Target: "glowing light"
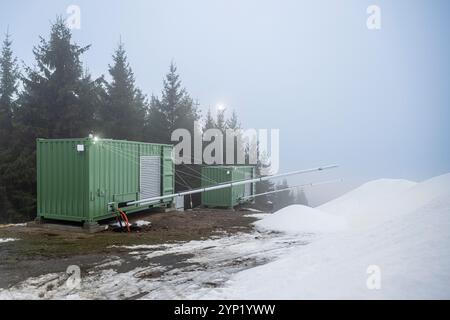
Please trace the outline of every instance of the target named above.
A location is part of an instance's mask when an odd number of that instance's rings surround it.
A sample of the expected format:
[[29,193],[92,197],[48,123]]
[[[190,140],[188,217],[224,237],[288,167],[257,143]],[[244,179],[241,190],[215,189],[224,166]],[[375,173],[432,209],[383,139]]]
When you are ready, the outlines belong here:
[[99,141],[99,137],[92,134],[91,135],[90,133],[89,138],[92,139],[93,143],[94,144],[95,144]]

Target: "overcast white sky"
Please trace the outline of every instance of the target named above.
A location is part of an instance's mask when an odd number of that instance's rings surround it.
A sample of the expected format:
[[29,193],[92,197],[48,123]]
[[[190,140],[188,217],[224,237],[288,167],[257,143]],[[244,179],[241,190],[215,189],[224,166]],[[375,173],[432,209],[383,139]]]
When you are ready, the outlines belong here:
[[[385,177],[421,180],[450,171],[450,92],[449,1],[416,1],[353,0],[332,1],[262,0],[77,1],[45,0],[35,1],[18,0],[0,2],[0,31],[10,30],[13,36],[15,54],[28,65],[33,64],[32,47],[37,44],[39,35],[48,37],[50,22],[59,14],[65,15],[66,9],[71,3],[81,7],[81,30],[74,30],[74,38],[80,45],[93,44],[83,59],[94,77],[107,73],[107,66],[120,37],[124,42],[139,86],[148,94],[160,92],[163,77],[172,58],[177,63],[184,84],[193,97],[198,99],[203,110],[222,104],[229,110],[236,109],[244,126],[251,128],[279,128],[281,139],[281,172],[331,163],[340,163],[341,169],[322,178],[344,177],[349,184]],[[381,7],[381,30],[367,30],[367,7],[373,3]],[[320,187],[321,195],[311,194],[311,198],[317,199],[338,189],[331,187]],[[292,182],[319,180],[320,176],[309,176]]]

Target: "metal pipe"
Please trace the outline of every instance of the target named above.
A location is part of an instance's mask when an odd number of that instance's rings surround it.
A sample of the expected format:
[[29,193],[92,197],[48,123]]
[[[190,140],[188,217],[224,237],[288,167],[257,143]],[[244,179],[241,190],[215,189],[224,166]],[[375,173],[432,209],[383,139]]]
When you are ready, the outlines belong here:
[[321,185],[333,183],[337,182],[341,182],[344,180],[342,179],[336,179],[334,180],[330,180],[321,182],[304,184],[288,187],[283,189],[279,189],[262,193],[258,194],[240,197],[240,200],[242,200],[256,197],[271,194],[276,193],[293,189],[301,187],[305,187]]
[[267,176],[246,180],[237,181],[208,187],[191,190],[172,194],[159,196],[150,198],[127,202],[124,206],[143,205],[162,200],[179,196],[183,196],[210,191],[233,187],[250,183],[253,183],[265,181],[272,179],[277,178],[294,175],[326,170],[338,167],[338,165],[329,165],[316,168],[294,171],[286,173],[274,175]]

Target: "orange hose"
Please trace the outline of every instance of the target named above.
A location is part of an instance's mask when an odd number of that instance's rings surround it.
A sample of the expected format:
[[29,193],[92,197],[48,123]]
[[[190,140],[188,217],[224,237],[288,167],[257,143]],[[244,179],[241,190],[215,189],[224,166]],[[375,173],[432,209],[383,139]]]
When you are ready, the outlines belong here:
[[131,232],[129,224],[129,221],[125,212],[120,209],[118,209],[118,210],[126,224],[127,230],[129,232]]
[[121,214],[118,212],[117,211],[116,218],[115,216],[118,226],[119,224],[120,228],[123,228],[122,223],[123,218]]

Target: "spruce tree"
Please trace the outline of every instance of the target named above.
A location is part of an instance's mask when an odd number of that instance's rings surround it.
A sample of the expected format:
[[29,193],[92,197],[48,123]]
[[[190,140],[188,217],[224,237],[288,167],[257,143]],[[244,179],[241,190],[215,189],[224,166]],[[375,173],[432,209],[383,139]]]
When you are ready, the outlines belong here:
[[217,129],[222,130],[220,131],[224,134],[227,127],[227,125],[225,117],[225,109],[220,109],[222,110],[218,110],[217,115],[216,125]]
[[132,70],[129,64],[124,46],[121,41],[113,56],[113,65],[109,65],[109,72],[112,78],[111,82],[107,84],[107,99],[100,112],[100,118],[103,125],[102,136],[116,139],[139,140],[143,139],[143,131],[146,113],[146,99],[140,89],[136,87],[134,75]]
[[234,109],[231,116],[226,122],[226,128],[228,129],[232,129],[234,130],[242,128],[238,120],[237,112]]
[[152,95],[149,106],[145,123],[145,141],[156,143],[168,143],[168,122],[166,117],[162,110],[161,102],[157,96]]
[[[234,130],[233,136],[225,135],[224,138],[225,143],[227,146],[230,142],[227,140],[232,139],[234,147],[233,148],[234,152],[234,156],[233,163],[238,165],[239,156],[238,158],[238,153],[245,154],[245,148],[242,135],[239,131],[241,129],[241,125],[238,120],[237,111],[233,110],[231,117],[227,119],[225,125],[226,129]],[[225,159],[226,157],[226,150],[224,150]]]
[[[171,140],[172,133],[177,129],[187,129],[193,139],[195,130],[195,123],[200,117],[198,106],[183,87],[175,64],[172,62],[163,82],[163,89],[160,98],[153,96],[151,100],[146,125],[146,140],[153,142],[175,144]],[[201,184],[197,173],[199,169],[195,166],[182,164],[177,167],[177,174],[175,187],[177,191],[197,187]],[[194,145],[192,142],[191,147],[191,163],[194,163]],[[189,197],[191,201],[197,204],[199,200],[197,197]]]
[[306,205],[304,206],[309,206],[308,200],[305,193],[303,188],[299,188],[301,189],[298,189],[295,195],[295,203],[297,204]]
[[203,131],[205,131],[209,129],[216,128],[217,126],[215,121],[212,115],[211,110],[210,108],[209,108],[205,118],[205,122],[203,127]]
[[172,61],[163,83],[163,88],[161,98],[156,97],[152,97],[147,124],[146,137],[149,141],[157,140],[164,143],[173,143],[171,140],[171,135],[174,130],[180,128],[187,129],[193,137],[194,127],[194,123],[200,118],[198,106],[183,87],[175,65]]
[[[265,195],[257,197],[255,201],[258,207],[264,210],[270,211],[274,209],[274,203],[276,199],[276,194],[268,194],[270,195]],[[276,186],[271,180],[267,180],[259,182],[255,185],[256,194],[264,193],[275,190]],[[256,176],[259,177],[263,176],[263,167],[266,162],[267,164],[267,156],[265,153],[261,154],[258,142],[258,158],[256,168]]]
[[[279,210],[287,206],[294,204],[295,202],[294,196],[290,190],[286,190],[284,191],[280,191],[276,193],[273,194],[273,198],[274,208],[275,210]],[[282,190],[287,189],[290,187],[289,186],[286,179],[283,179],[281,182],[277,183],[275,189],[278,190]]]
[[100,79],[93,81],[83,68],[80,58],[82,54],[88,50],[89,46],[81,47],[71,42],[72,34],[62,18],[59,16],[51,28],[51,33],[48,41],[41,37],[40,44],[33,50],[35,57],[37,69],[27,68],[27,74],[24,79],[24,91],[21,96],[20,120],[25,129],[28,140],[36,137],[57,138],[85,137],[94,129],[94,116],[101,91]]
[[16,98],[19,76],[20,76],[17,64],[17,58],[13,56],[12,47],[12,41],[8,31],[4,39],[0,57],[0,152],[6,149],[9,143],[12,131],[12,124],[13,114],[16,108]]
[[12,45],[12,41],[9,33],[7,31],[0,54],[0,208],[2,208],[0,215],[0,222],[10,222],[14,221],[14,211],[9,200],[10,186],[5,181],[4,176],[7,172],[9,163],[12,159],[10,150],[13,139],[13,119],[14,113],[17,107],[16,98],[19,76],[20,76],[17,64],[17,58],[13,56]]
[[82,47],[73,43],[71,33],[62,18],[58,17],[56,21],[52,26],[50,36],[48,40],[41,37],[39,45],[33,49],[36,62],[36,68],[27,67],[23,82],[23,90],[19,96],[20,107],[15,114],[15,136],[14,145],[10,151],[11,160],[3,177],[5,183],[10,187],[9,198],[16,211],[25,218],[30,218],[34,216],[36,211],[36,138],[64,138],[85,137],[94,129],[95,121],[96,106],[100,104],[102,93],[101,79],[93,80],[83,68],[81,61],[81,56],[90,46]]

